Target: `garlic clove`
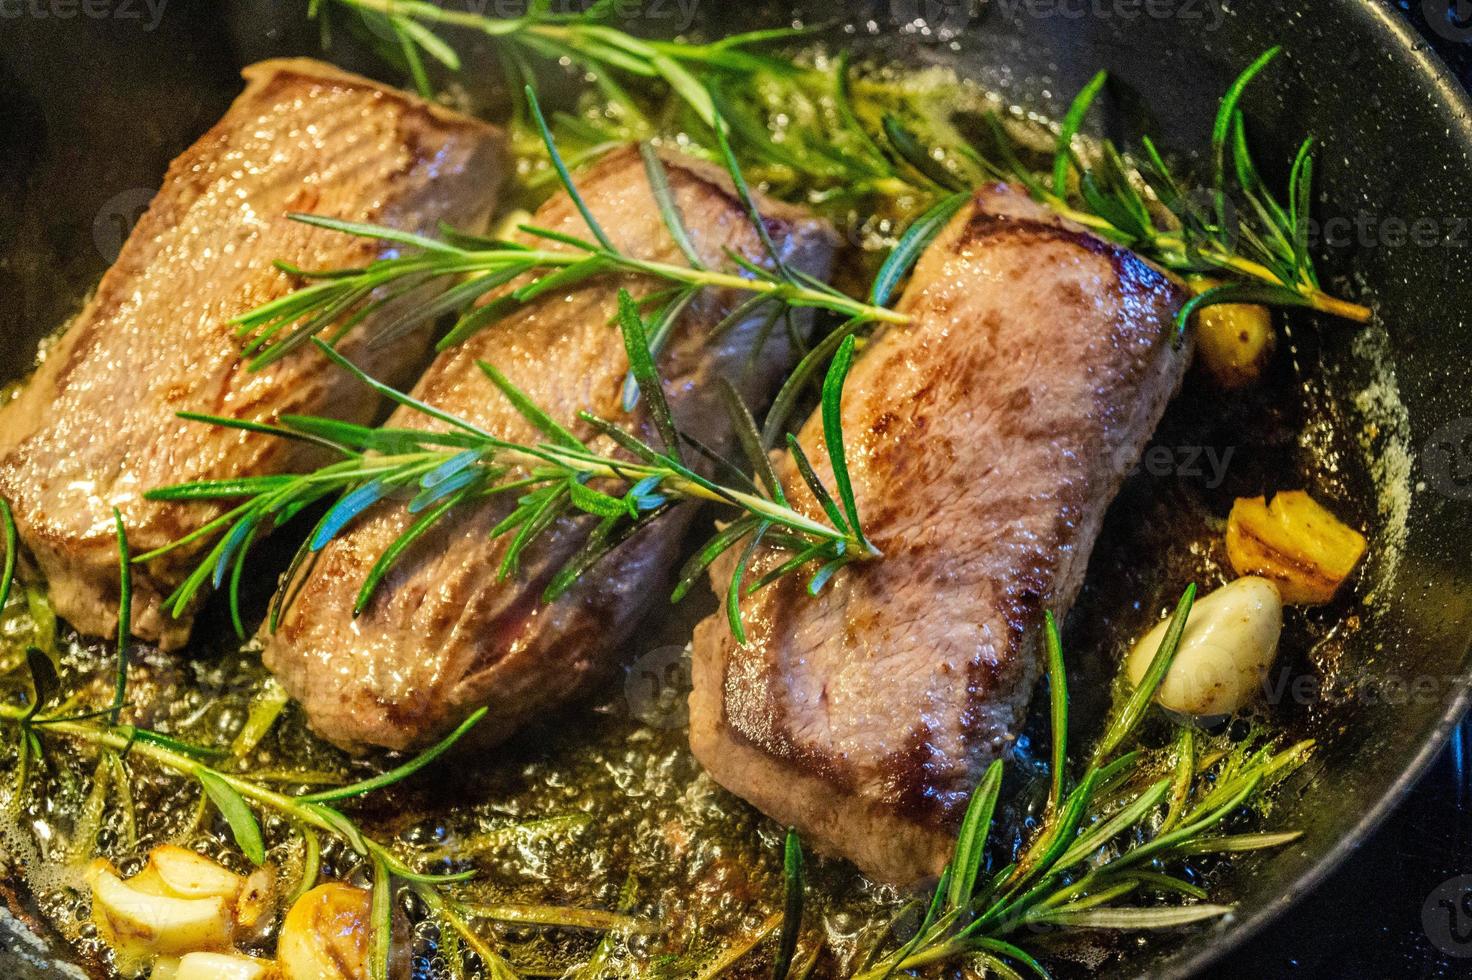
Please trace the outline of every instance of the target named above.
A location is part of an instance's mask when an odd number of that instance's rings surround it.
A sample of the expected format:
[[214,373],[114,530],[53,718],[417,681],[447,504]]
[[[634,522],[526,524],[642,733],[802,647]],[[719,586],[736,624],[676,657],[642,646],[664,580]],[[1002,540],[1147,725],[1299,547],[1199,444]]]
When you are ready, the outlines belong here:
[[193,952],[184,956],[179,960],[177,968],[170,980],[273,980],[278,976],[274,962],[236,953]]
[[1365,537],[1341,520],[1303,491],[1281,491],[1269,501],[1262,497],[1237,499],[1228,518],[1226,543],[1229,560],[1238,574],[1260,576],[1274,581],[1286,603],[1312,605],[1331,601],[1365,555],[1368,546]]
[[274,871],[269,865],[257,869],[244,879],[235,902],[235,919],[246,939],[259,938],[272,924],[277,909],[276,876]]
[[234,901],[241,892],[245,880],[212,860],[186,848],[166,844],[155,847],[150,852],[144,870],[127,881],[136,890],[149,890],[155,881],[163,894],[178,898],[219,897]]
[[114,950],[119,972],[126,976],[140,975],[155,957],[177,955],[188,952],[224,950],[230,948],[235,926],[229,902],[220,896],[188,899],[148,893],[129,887],[107,861],[95,860],[88,867],[86,875],[92,894],[92,915],[101,936]]
[[[1233,714],[1248,704],[1259,691],[1277,653],[1282,624],[1282,599],[1274,582],[1251,576],[1237,579],[1195,602],[1172,664],[1155,698],[1159,704],[1172,711],[1199,717],[1214,717]],[[1143,679],[1170,625],[1166,618],[1135,644],[1127,663],[1128,677],[1137,686]]]

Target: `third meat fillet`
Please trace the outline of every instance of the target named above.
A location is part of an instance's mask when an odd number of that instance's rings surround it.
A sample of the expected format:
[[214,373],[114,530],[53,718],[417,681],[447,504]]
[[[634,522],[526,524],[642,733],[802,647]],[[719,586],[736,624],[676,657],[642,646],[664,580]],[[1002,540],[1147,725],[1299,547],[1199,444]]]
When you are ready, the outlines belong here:
[[[1040,673],[1041,625],[1046,609],[1061,617],[1077,596],[1103,515],[1181,381],[1190,353],[1172,346],[1172,324],[1183,295],[1171,281],[1136,256],[1056,218],[1015,188],[984,187],[923,254],[899,307],[914,319],[878,335],[855,364],[844,392],[842,421],[861,523],[883,558],[846,568],[815,598],[791,575],[744,600],[747,645],[736,644],[721,614],[699,624],[694,647],[691,741],[695,754],[715,779],[824,851],[848,857],[873,877],[904,885],[939,872],[949,858],[959,820],[984,769],[1014,739]],[[831,488],[820,418],[810,419],[798,439]],[[815,517],[821,514],[785,457],[778,472]],[[752,581],[783,556],[771,554],[749,570]],[[724,594],[730,563],[714,570],[716,592]]]
[[[587,540],[591,519],[563,518],[522,556],[518,572],[503,580],[499,568],[508,540],[489,533],[514,505],[506,494],[452,514],[401,556],[359,617],[352,616],[356,596],[371,566],[413,519],[401,502],[382,502],[324,549],[265,645],[264,659],[321,734],[344,747],[412,748],[440,734],[483,704],[492,706],[474,735],[482,742],[501,738],[609,673],[615,652],[652,605],[663,602],[692,510],[678,507],[622,544],[550,605],[540,599],[551,576]],[[489,382],[476,360],[492,363],[551,417],[583,438],[591,434],[577,413],[590,411],[658,442],[642,406],[624,414],[620,395],[629,364],[614,320],[618,288],[646,294],[661,285],[641,277],[604,277],[564,291],[553,291],[440,356],[415,388],[414,396],[511,442],[538,443],[544,438]],[[685,310],[659,362],[673,416],[683,432],[720,451],[733,443],[715,379],[724,375],[754,405],[769,399],[795,354],[784,330],[766,331],[761,318],[747,320],[713,338],[710,331],[747,296],[743,292],[708,290]],[[615,151],[575,180],[595,219],[623,252],[645,260],[683,264],[684,258],[664,223],[641,156],[631,148]],[[700,259],[713,269],[730,265],[727,250],[771,268],[759,236],[722,171],[671,157],[665,164],[672,195]],[[826,279],[834,245],[830,228],[797,209],[764,200],[758,208],[781,260],[795,269]],[[566,194],[554,198],[536,214],[535,225],[586,238],[589,231]],[[411,408],[400,408],[388,426],[439,426]]]

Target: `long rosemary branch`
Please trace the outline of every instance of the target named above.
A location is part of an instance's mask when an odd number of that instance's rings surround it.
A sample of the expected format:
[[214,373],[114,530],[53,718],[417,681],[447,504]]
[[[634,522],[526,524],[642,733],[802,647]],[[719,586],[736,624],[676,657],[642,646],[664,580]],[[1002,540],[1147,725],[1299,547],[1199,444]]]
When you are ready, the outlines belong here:
[[[371,313],[423,296],[426,289],[446,288],[380,328],[379,339],[391,337],[441,313],[467,309],[438,345],[441,350],[455,345],[549,291],[566,291],[592,278],[623,274],[641,275],[667,285],[651,318],[660,325],[654,336],[656,352],[681,312],[699,290],[718,287],[752,294],[737,312],[749,317],[766,307],[827,309],[859,323],[904,323],[908,318],[877,303],[859,302],[817,279],[787,266],[771,241],[759,209],[729,143],[719,129],[717,143],[737,196],[766,253],[767,267],[730,253],[733,270],[712,269],[699,259],[675,202],[663,163],[647,143],[640,147],[648,181],[663,223],[688,262],[684,265],[644,260],[617,249],[578,190],[552,136],[534,92],[528,87],[525,94],[544,146],[563,189],[584,221],[589,238],[528,224],[518,226],[524,234],[562,249],[536,248],[446,230],[438,239],[384,227],[307,215],[292,216],[304,223],[420,250],[417,254],[380,260],[358,269],[306,270],[278,262],[282,271],[314,281],[308,286],[236,317],[237,335],[248,340],[245,349],[252,371],[263,367],[330,329],[333,344]],[[483,305],[476,302],[497,290],[502,291]]]
[[[905,323],[908,316],[853,299],[821,284],[803,279],[783,279],[751,266],[738,273],[637,259],[609,246],[564,236],[538,226],[520,225],[522,232],[573,246],[567,250],[533,249],[492,243],[476,248],[405,235],[386,227],[348,222],[298,213],[292,217],[301,222],[349,234],[427,248],[424,255],[381,260],[359,270],[306,270],[290,267],[287,271],[319,283],[251,310],[235,319],[241,337],[251,337],[252,371],[269,364],[344,319],[384,305],[389,301],[372,293],[408,284],[415,290],[443,281],[460,284],[453,294],[457,303],[470,304],[510,280],[531,275],[533,280],[506,296],[488,315],[486,307],[471,308],[437,345],[441,350],[455,345],[542,293],[554,274],[559,288],[570,289],[589,278],[623,274],[645,275],[675,287],[732,289],[790,307],[820,308],[873,322]],[[425,311],[416,309],[413,318],[421,321]]]
[[[364,609],[387,572],[413,542],[451,513],[497,495],[517,494],[515,504],[491,535],[509,537],[500,574],[513,575],[526,548],[562,515],[584,515],[597,521],[585,544],[548,583],[542,598],[552,602],[616,545],[679,501],[705,501],[731,508],[740,514],[687,564],[676,594],[682,596],[710,563],[727,551],[741,546],[745,567],[759,541],[792,554],[784,575],[815,567],[810,587],[815,590],[843,565],[876,557],[878,552],[862,533],[848,480],[841,435],[827,444],[841,509],[824,486],[812,477],[808,485],[828,516],[827,524],[793,508],[771,470],[749,413],[731,390],[731,422],[759,480],[740,479],[735,486],[703,476],[684,461],[682,444],[650,352],[650,340],[633,298],[620,290],[618,320],[637,387],[664,445],[657,448],[594,414],[582,413],[581,420],[619,455],[593,447],[550,418],[489,363],[480,365],[491,383],[547,440],[537,444],[513,443],[401,393],[369,377],[325,343],[314,340],[325,356],[379,393],[442,424],[442,430],[375,429],[314,417],[286,417],[276,426],[210,416],[188,415],[191,420],[283,438],[311,440],[345,457],[312,473],[196,482],[149,491],[150,500],[243,500],[237,505],[185,537],[134,559],[145,562],[183,546],[214,539],[201,561],[167,601],[177,615],[209,581],[218,587],[229,577],[232,590],[252,542],[328,495],[338,495],[303,545],[299,560],[309,560],[370,507],[406,492],[413,521],[367,573],[355,606]],[[851,337],[833,359],[823,391],[823,416],[836,426],[854,345]],[[736,636],[742,636],[740,598],[774,579],[770,576],[728,596],[729,619]],[[718,467],[739,476],[740,469],[717,458]],[[271,623],[279,621],[280,604],[272,610]]]
[[[1209,190],[1188,193],[1147,136],[1137,157],[1129,160],[1106,139],[1092,161],[1074,146],[1084,119],[1108,79],[1102,71],[1082,90],[1062,121],[1046,179],[1021,162],[1022,152],[995,116],[989,118],[995,146],[974,146],[946,119],[927,112],[898,112],[854,98],[847,57],[836,58],[823,70],[793,65],[758,53],[763,45],[792,38],[802,30],[756,31],[733,35],[711,45],[638,39],[606,23],[612,6],[599,3],[584,14],[552,14],[547,4],[535,4],[523,18],[500,18],[403,0],[334,0],[400,33],[407,50],[421,50],[456,70],[460,59],[429,27],[464,29],[495,38],[509,61],[521,66],[521,82],[532,80],[521,53],[570,61],[591,75],[621,116],[641,125],[604,128],[566,116],[559,120],[570,139],[582,138],[591,153],[619,142],[657,135],[637,101],[613,81],[613,75],[663,83],[667,91],[690,106],[707,129],[732,133],[745,163],[789,172],[792,186],[811,200],[852,202],[857,194],[925,201],[995,178],[1022,182],[1039,202],[1173,270],[1188,273],[1209,271],[1229,282],[1196,298],[1180,320],[1206,305],[1241,301],[1304,307],[1356,322],[1369,320],[1369,308],[1328,294],[1318,283],[1306,234],[1312,176],[1311,139],[1295,160],[1286,207],[1269,194],[1250,155],[1239,102],[1250,83],[1278,56],[1279,48],[1268,51],[1237,78],[1222,101],[1213,134]],[[819,130],[811,137],[786,131],[783,139],[773,139],[772,119],[797,115]],[[1162,226],[1153,215],[1163,210],[1168,221]],[[865,121],[878,118],[877,133]]]

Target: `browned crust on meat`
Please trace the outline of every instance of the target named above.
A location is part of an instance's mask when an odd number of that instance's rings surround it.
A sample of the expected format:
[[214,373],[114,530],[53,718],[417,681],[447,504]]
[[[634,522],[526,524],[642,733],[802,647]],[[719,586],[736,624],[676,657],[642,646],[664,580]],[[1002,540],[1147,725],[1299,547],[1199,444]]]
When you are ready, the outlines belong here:
[[[845,393],[844,420],[860,513],[883,560],[847,568],[815,599],[795,577],[768,587],[745,603],[748,643],[738,648],[717,616],[697,630],[691,740],[696,754],[717,779],[782,822],[796,823],[819,848],[847,855],[878,877],[905,882],[939,870],[949,851],[951,833],[985,764],[1008,749],[1038,676],[1037,636],[1045,608],[1062,616],[1074,599],[1104,509],[1127,468],[1111,462],[1138,454],[1184,371],[1189,352],[1170,350],[1170,323],[1184,296],[1169,278],[1128,251],[1064,222],[1006,186],[984,187],[925,254],[899,306],[915,319],[877,335],[856,364]],[[828,480],[820,423],[815,417],[798,438]],[[798,485],[790,460],[778,463],[785,483]],[[713,584],[720,595],[730,572],[718,565]],[[778,558],[768,556],[751,570],[756,577]],[[972,284],[987,301],[972,301]]]
[[[322,735],[351,750],[370,745],[404,748],[428,741],[485,703],[493,708],[474,732],[478,745],[493,743],[608,674],[616,651],[651,605],[661,600],[691,508],[677,507],[604,558],[597,569],[551,605],[539,599],[550,574],[585,541],[591,523],[582,518],[557,521],[525,554],[518,573],[504,580],[496,576],[508,540],[488,537],[512,503],[499,497],[461,512],[404,553],[362,616],[352,620],[352,601],[372,562],[408,523],[400,505],[378,506],[326,549],[275,634],[265,637],[264,658]],[[588,410],[656,438],[642,407],[624,414],[619,392],[628,367],[620,338],[610,323],[620,286],[639,296],[658,285],[644,277],[606,277],[540,299],[440,356],[416,386],[415,396],[511,441],[538,441],[538,433],[491,389],[476,361],[492,362],[543,409],[582,437],[594,435],[577,413]],[[727,376],[753,404],[763,404],[794,355],[786,338],[774,335],[751,371],[746,366],[761,323],[746,321],[717,340],[705,337],[746,295],[711,289],[688,307],[660,361],[668,396],[682,430],[718,449],[730,442],[714,378]],[[581,195],[619,247],[649,261],[684,262],[663,224],[636,147],[616,150],[573,178]],[[663,159],[670,187],[696,248],[710,265],[724,265],[727,247],[756,262],[769,262],[727,178],[715,168],[671,154]],[[831,230],[800,209],[764,200],[759,204],[769,236],[799,269],[826,276],[833,243]],[[586,235],[582,219],[564,194],[539,210],[536,225]],[[388,423],[401,426],[436,424],[402,409]]]
[[[290,58],[247,67],[247,86],[222,119],[171,164],[162,186],[93,297],[51,350],[21,395],[0,412],[0,492],[12,503],[23,539],[45,575],[58,612],[85,633],[107,634],[115,628],[118,591],[111,507],[120,507],[136,554],[175,541],[224,511],[220,504],[149,502],[141,494],[165,483],[280,472],[314,465],[318,454],[273,438],[182,423],[175,414],[183,410],[269,422],[286,412],[323,413],[358,422],[370,421],[380,400],[306,349],[255,375],[242,364],[231,318],[303,284],[272,269],[277,257],[315,268],[362,265],[381,254],[380,244],[291,222],[288,212],[310,211],[431,231],[439,218],[473,226],[488,219],[504,170],[505,141],[497,129],[319,62]],[[193,611],[175,620],[161,604],[201,554],[194,546],[134,568],[134,634],[173,648],[187,639]],[[402,383],[423,363],[430,337],[426,327],[393,344],[370,348],[371,319],[343,339],[341,350],[390,383]]]

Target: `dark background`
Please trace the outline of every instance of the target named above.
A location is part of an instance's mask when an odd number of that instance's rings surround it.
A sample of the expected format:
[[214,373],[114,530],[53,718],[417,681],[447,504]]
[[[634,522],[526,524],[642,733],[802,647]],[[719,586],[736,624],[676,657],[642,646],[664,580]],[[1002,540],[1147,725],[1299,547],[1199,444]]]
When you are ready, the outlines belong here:
[[[1472,977],[1472,879],[1454,880],[1472,873],[1472,781],[1467,754],[1472,748],[1472,721],[1464,721],[1427,775],[1381,828],[1308,898],[1208,974],[1211,980],[1231,978],[1301,978],[1305,980]],[[1472,2],[1401,0],[1397,4],[1470,90],[1472,80]],[[1428,19],[1446,10],[1446,21],[1431,23]]]

